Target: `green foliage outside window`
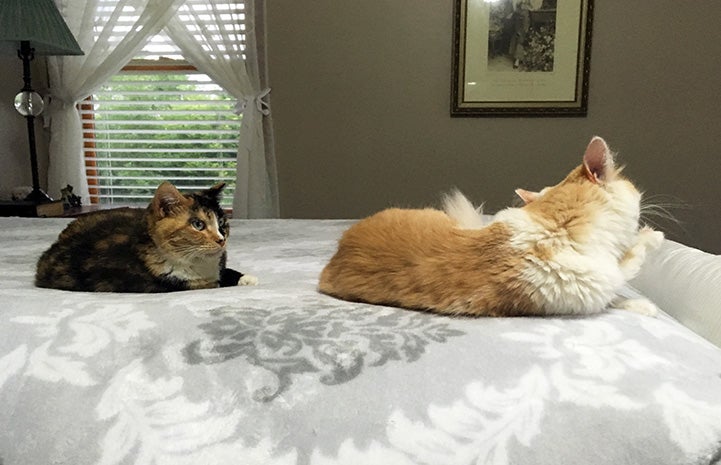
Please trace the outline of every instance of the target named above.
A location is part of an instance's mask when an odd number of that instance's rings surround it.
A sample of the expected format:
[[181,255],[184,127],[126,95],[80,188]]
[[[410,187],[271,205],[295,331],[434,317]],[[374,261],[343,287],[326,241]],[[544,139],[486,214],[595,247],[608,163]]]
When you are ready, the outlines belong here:
[[157,74],[124,73],[116,76],[102,89],[93,96],[95,111],[93,118],[94,131],[92,151],[96,167],[102,203],[146,204],[159,183],[164,180],[172,182],[181,190],[190,191],[208,187],[220,181],[227,182],[224,205],[230,207],[234,185],[240,117],[232,112],[236,101],[217,86],[192,74],[171,73]]

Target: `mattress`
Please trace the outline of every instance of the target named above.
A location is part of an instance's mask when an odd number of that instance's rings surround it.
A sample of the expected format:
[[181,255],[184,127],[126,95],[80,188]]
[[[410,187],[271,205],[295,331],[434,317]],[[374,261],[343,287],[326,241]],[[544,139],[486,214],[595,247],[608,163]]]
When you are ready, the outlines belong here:
[[36,259],[53,241],[69,220],[2,218],[0,222],[0,457],[0,465],[31,464],[320,464],[599,464],[672,465],[720,463],[721,459],[721,350],[665,314],[654,318],[612,309],[591,317],[541,318],[455,318],[395,308],[340,301],[316,291],[319,272],[335,250],[337,240],[352,220],[231,220],[227,266],[259,277],[259,285],[161,294],[80,293],[34,288],[33,278]]

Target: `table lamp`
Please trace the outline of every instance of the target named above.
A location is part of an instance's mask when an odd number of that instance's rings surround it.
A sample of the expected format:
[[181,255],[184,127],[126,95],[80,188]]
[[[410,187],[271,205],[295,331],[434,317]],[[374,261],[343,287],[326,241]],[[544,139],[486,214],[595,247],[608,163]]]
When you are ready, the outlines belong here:
[[40,189],[35,139],[34,118],[42,112],[44,105],[42,97],[31,88],[30,63],[36,55],[80,55],[84,54],[62,17],[53,0],[0,0],[0,51],[4,52],[17,50],[17,56],[22,60],[24,86],[15,98],[14,104],[17,111],[26,118],[31,162],[33,190],[24,200],[36,203],[45,203],[53,200]]

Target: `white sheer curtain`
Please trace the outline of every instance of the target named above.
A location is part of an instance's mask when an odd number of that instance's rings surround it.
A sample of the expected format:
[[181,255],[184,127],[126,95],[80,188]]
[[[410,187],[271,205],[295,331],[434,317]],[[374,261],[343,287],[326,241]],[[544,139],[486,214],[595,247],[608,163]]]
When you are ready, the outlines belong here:
[[51,196],[57,196],[66,184],[72,184],[75,192],[88,204],[88,188],[82,152],[82,123],[76,105],[122,68],[153,35],[157,34],[174,14],[182,0],[55,0],[58,7],[85,54],[84,56],[48,56],[48,67],[51,101],[47,114],[50,127],[48,189]]
[[255,18],[252,0],[232,0],[225,2],[186,0],[175,16],[170,19],[166,27],[169,36],[182,51],[188,61],[210,77],[238,100],[237,110],[242,117],[237,164],[236,187],[233,202],[233,217],[238,218],[265,218],[278,216],[277,178],[272,144],[266,144],[263,119],[269,115],[267,97],[270,90],[261,88],[256,50]]

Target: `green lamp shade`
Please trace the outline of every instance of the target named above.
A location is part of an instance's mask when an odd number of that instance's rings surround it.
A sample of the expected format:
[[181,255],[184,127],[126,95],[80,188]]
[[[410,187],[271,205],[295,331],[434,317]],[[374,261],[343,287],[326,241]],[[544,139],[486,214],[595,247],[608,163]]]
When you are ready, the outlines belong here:
[[21,41],[28,41],[33,49],[36,55],[80,55],[84,54],[57,8],[53,0],[0,0],[0,41],[3,45],[3,49],[15,53]]

